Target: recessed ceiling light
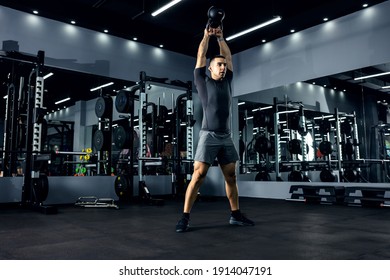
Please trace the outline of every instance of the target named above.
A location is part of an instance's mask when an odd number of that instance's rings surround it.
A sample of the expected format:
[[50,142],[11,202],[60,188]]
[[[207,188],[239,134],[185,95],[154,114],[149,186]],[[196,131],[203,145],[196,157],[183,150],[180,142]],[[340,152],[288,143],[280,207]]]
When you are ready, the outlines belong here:
[[162,44],[160,44],[159,47],[162,48],[165,46]]
[[262,43],[265,43],[267,41],[264,39],[263,38]]
[[36,10],[33,11],[34,14],[38,14],[38,11]]
[[324,20],[322,21],[326,21],[330,20],[326,17],[322,19]]
[[108,33],[108,30],[106,29],[105,28],[104,33]]
[[76,21],[73,20],[72,19],[71,24],[76,24]]
[[133,40],[136,41],[139,39],[137,37],[133,37]]
[[368,4],[366,3],[361,6],[364,8],[368,7]]
[[296,31],[293,29],[291,29],[290,32],[293,33]]

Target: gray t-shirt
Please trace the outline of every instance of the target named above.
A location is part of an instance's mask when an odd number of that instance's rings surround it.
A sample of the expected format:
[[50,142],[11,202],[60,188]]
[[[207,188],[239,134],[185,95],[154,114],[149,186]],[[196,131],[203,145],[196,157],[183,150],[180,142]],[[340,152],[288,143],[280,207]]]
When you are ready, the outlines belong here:
[[224,79],[220,80],[214,80],[207,75],[206,74],[206,66],[194,69],[194,82],[196,87],[202,104],[203,110],[202,130],[226,133],[230,133],[231,104],[232,92],[231,85],[233,76],[233,72],[228,69]]

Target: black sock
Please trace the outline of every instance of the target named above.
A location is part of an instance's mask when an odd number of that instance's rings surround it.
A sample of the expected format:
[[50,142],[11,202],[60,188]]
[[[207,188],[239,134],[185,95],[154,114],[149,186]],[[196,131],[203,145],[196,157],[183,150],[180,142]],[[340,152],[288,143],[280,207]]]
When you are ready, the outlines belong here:
[[183,219],[184,218],[188,220],[190,219],[190,213],[185,213],[184,211],[183,215]]
[[239,209],[231,211],[231,215],[235,218],[240,218],[242,214],[241,213]]

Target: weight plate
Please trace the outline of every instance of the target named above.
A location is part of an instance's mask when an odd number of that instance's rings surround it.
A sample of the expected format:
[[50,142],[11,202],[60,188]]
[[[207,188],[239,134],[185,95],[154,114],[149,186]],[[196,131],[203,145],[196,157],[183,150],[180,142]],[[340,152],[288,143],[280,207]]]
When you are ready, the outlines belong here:
[[335,176],[332,170],[327,169],[323,169],[320,173],[320,178],[322,182],[335,182],[336,177]]
[[301,140],[297,139],[293,139],[289,141],[288,145],[288,149],[291,154],[299,154],[301,155],[302,153]]
[[97,117],[102,118],[111,117],[112,115],[112,98],[108,96],[104,96],[106,97],[99,97],[96,102],[95,105],[95,112]]
[[333,146],[331,142],[327,141],[322,141],[319,145],[319,149],[322,155],[328,155],[332,153],[333,151]]
[[108,151],[111,145],[110,136],[111,135],[107,132],[105,132],[101,130],[96,130],[93,137],[93,142],[95,149],[99,151],[103,150]]
[[263,127],[268,127],[269,124],[271,119],[269,115],[262,111],[257,111],[254,113],[253,122],[254,127],[260,127],[265,128]]
[[115,129],[114,134],[114,140],[115,146],[119,149],[129,149],[130,147],[130,134],[123,126],[119,126]]
[[303,176],[301,172],[296,170],[295,171],[291,171],[289,175],[288,176],[288,181],[302,182],[303,180]]
[[49,186],[48,179],[46,175],[40,175],[40,177],[38,178],[33,178],[32,180],[35,202],[39,202],[38,203],[42,202],[46,200],[49,192]]
[[133,113],[132,111],[134,106],[133,103],[133,99],[130,98],[130,94],[126,91],[122,90],[118,92],[118,93],[115,100],[115,104],[116,110],[120,113]]
[[130,199],[133,195],[133,190],[132,177],[125,174],[121,174],[123,175],[118,175],[115,180],[114,186],[115,188],[115,192],[120,199]]
[[266,171],[261,171],[256,175],[255,180],[256,181],[271,181],[271,178],[268,172]]
[[266,154],[271,151],[272,146],[270,140],[264,136],[261,136],[257,138],[255,143],[254,148],[259,154]]

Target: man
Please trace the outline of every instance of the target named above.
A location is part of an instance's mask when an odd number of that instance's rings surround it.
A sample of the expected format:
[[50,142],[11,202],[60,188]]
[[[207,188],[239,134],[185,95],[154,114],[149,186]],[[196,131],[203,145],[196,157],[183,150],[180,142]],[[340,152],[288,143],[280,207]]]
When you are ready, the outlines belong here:
[[[221,27],[215,28],[207,27],[204,31],[204,35],[198,49],[197,58],[194,74],[194,80],[203,108],[203,118],[201,132],[200,130],[198,145],[194,160],[194,170],[191,181],[186,190],[183,215],[176,226],[176,232],[184,232],[189,230],[190,211],[197,197],[199,189],[205,178],[211,164],[217,159],[223,174],[225,181],[226,194],[230,204],[231,212],[230,224],[244,226],[249,225],[253,226],[254,222],[248,219],[240,212],[238,194],[238,189],[236,181],[236,162],[239,158],[238,154],[231,137],[231,131],[230,127],[231,117],[231,84],[233,76],[233,68],[231,52],[223,37],[223,33]],[[211,58],[208,69],[210,72],[210,77],[206,75],[206,66],[207,62],[206,55],[209,44],[209,40],[213,37],[217,39],[220,51],[220,54]]]

